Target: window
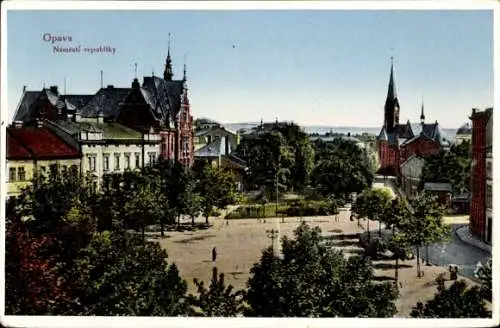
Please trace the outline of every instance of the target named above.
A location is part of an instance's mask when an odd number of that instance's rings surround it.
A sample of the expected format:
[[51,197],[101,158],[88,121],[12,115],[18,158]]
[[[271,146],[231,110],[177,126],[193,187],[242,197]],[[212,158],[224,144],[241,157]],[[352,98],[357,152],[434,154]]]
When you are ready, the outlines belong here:
[[72,166],[71,164],[70,171],[72,175],[77,175],[78,173],[78,165],[74,164]]
[[155,163],[156,155],[156,153],[154,152],[150,152],[149,154],[148,152],[149,158],[149,164],[152,165]]
[[125,153],[125,169],[130,169],[130,153]]
[[89,155],[88,159],[89,161],[89,170],[93,172],[97,171],[96,170],[96,156],[94,155]]
[[140,168],[141,164],[140,166],[140,153],[135,153],[135,166],[136,168]]
[[491,185],[487,185],[486,202],[486,207],[491,209],[492,207],[492,187]]
[[114,169],[116,170],[120,170],[120,155],[119,153],[115,153],[114,155],[115,159],[114,165],[115,163]]
[[103,157],[103,170],[105,171],[109,171],[109,154],[104,154]]
[[24,167],[19,167],[18,170],[18,180],[21,181],[25,181],[26,179],[26,173]]
[[9,181],[12,182],[16,181],[16,168],[10,168],[9,171]]

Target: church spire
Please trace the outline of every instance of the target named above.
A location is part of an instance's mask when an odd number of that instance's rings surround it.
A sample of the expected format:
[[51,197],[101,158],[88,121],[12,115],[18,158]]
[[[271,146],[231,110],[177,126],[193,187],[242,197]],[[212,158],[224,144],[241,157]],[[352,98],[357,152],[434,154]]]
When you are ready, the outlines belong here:
[[183,75],[183,81],[186,81],[187,79],[187,75],[186,60],[186,56],[184,53],[184,60]]
[[422,126],[425,122],[424,106],[424,104],[423,99],[422,98],[421,111],[420,119]]
[[164,76],[164,80],[168,81],[172,81],[173,75],[172,66],[172,62],[170,54],[170,32],[168,35],[168,50],[165,67]]
[[389,83],[388,88],[387,96],[384,108],[384,125],[386,128],[387,133],[391,133],[394,131],[395,125],[399,124],[399,104],[396,87],[394,69],[393,57],[391,55],[391,66]]

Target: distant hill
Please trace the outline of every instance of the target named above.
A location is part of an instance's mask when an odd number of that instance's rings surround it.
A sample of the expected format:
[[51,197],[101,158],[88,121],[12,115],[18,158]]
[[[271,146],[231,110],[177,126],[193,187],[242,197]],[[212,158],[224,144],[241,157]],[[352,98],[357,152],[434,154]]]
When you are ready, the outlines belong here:
[[[318,126],[312,125],[308,126],[301,126],[307,134],[317,133],[321,135],[331,131],[335,133],[341,133],[345,134],[350,133],[353,135],[367,133],[378,135],[380,131],[380,127],[359,127],[337,126]],[[240,123],[222,123],[222,125],[229,129],[233,131],[237,131],[241,129],[248,130],[261,124],[258,122],[244,122]],[[441,128],[441,130],[443,137],[451,141],[455,140],[456,130],[458,129]],[[419,123],[412,124],[412,128],[415,133],[420,130]]]

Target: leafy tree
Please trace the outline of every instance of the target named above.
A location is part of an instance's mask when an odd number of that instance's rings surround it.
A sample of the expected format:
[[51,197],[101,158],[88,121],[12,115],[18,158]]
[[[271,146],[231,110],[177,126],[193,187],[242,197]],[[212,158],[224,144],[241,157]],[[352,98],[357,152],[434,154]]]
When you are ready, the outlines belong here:
[[439,279],[438,282],[437,292],[434,298],[425,304],[418,302],[411,312],[411,317],[418,318],[484,318],[491,317],[491,311],[487,310],[482,294],[478,286],[468,287],[464,280],[455,281],[448,289],[445,285],[444,279]]
[[483,297],[491,302],[492,300],[492,260],[491,258],[485,263],[480,265],[477,271],[476,270],[476,275],[481,281],[481,291],[483,295]]
[[167,265],[167,253],[161,249],[158,243],[144,242],[141,237],[124,233],[104,231],[93,234],[90,244],[80,251],[79,255],[75,261],[77,265],[74,275],[74,284],[80,305],[79,314],[84,315],[108,315],[161,316],[173,316],[186,314],[188,310],[188,304],[186,300],[187,283],[180,277],[176,264]]
[[411,215],[401,225],[401,230],[399,236],[400,239],[405,241],[405,243],[416,246],[417,252],[417,276],[421,277],[420,262],[420,249],[422,246],[434,243],[443,240],[450,230],[443,224],[443,209],[438,203],[436,198],[426,193],[420,193],[410,200],[411,209],[410,209]]
[[395,301],[397,297],[397,290],[389,283],[373,283],[373,271],[370,260],[355,256],[346,259],[342,253],[330,248],[322,241],[320,228],[312,229],[303,223],[295,232],[295,239],[283,238],[282,243],[282,256],[276,256],[270,248],[264,250],[260,262],[255,264],[251,270],[251,276],[248,282],[248,290],[245,295],[245,300],[250,307],[244,313],[248,316],[271,317],[294,317],[298,316],[319,317],[390,317],[396,313]]
[[5,312],[9,315],[53,315],[67,311],[72,299],[71,290],[67,280],[63,279],[59,274],[59,256],[50,251],[58,244],[56,238],[51,234],[46,234],[42,236],[30,237],[29,232],[19,217],[15,218],[11,217],[7,222],[6,240],[5,283]]
[[391,199],[392,197],[388,189],[377,188],[373,188],[364,190],[356,199],[355,205],[353,209],[358,216],[358,217],[363,218],[363,217],[368,218],[367,223],[367,228],[368,234],[370,237],[369,220],[379,220],[379,236],[381,231],[381,219],[385,218],[384,213],[391,204]]
[[233,174],[220,168],[207,165],[202,171],[197,186],[197,190],[201,197],[201,206],[203,214],[206,219],[206,224],[209,224],[208,217],[213,213],[214,208],[221,209],[225,208],[228,204],[233,204],[237,199],[236,181]]
[[155,186],[147,182],[137,186],[137,189],[131,194],[124,207],[125,212],[129,218],[129,222],[135,222],[135,227],[142,231],[142,236],[144,239],[145,230],[145,226],[152,224],[154,224],[160,220],[163,214],[161,204],[165,202],[163,196]]
[[316,164],[312,172],[311,177],[312,186],[324,197],[333,196],[337,198],[347,198],[352,193],[358,193],[372,185],[374,177],[374,169],[367,152],[351,141],[338,138],[331,142],[325,142],[318,140],[314,142],[316,156],[315,160]]
[[200,316],[211,317],[215,316],[220,317],[235,317],[242,313],[242,305],[241,292],[233,292],[233,285],[226,285],[224,279],[224,274],[217,275],[217,268],[214,267],[211,282],[207,290],[203,282],[195,278],[194,282],[197,288],[197,295],[190,295],[190,302],[196,309],[193,315]]
[[379,219],[382,222],[388,227],[392,227],[392,233],[391,240],[388,246],[389,249],[393,252],[395,261],[395,283],[398,283],[399,260],[403,260],[407,259],[407,255],[406,251],[410,246],[404,238],[398,234],[399,229],[401,229],[408,218],[411,217],[407,202],[404,199],[396,198],[392,200],[390,205],[385,208],[382,215]]
[[471,159],[469,154],[470,142],[464,142],[460,144],[451,146],[450,151],[442,151],[438,154],[432,155],[426,158],[424,166],[422,170],[421,181],[419,188],[422,190],[425,182],[447,182],[452,184],[453,192],[457,194],[461,194],[469,191],[470,185]]

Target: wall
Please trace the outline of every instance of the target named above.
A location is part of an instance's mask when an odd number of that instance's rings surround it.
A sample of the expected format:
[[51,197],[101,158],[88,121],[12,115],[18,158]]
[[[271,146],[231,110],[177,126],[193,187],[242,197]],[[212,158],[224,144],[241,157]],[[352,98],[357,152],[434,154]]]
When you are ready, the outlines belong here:
[[425,156],[438,153],[441,149],[441,145],[437,141],[424,137],[418,138],[412,142],[401,147],[401,154],[402,156],[401,161],[404,161],[413,155],[417,154]]
[[[33,161],[29,160],[7,160],[6,171],[7,193],[7,197],[16,196],[20,194],[22,189],[26,187],[30,184],[33,177],[34,165]],[[18,180],[18,168],[24,168],[25,174],[25,178],[22,182]],[[16,177],[13,182],[10,178],[10,169],[15,167],[16,171]]]

